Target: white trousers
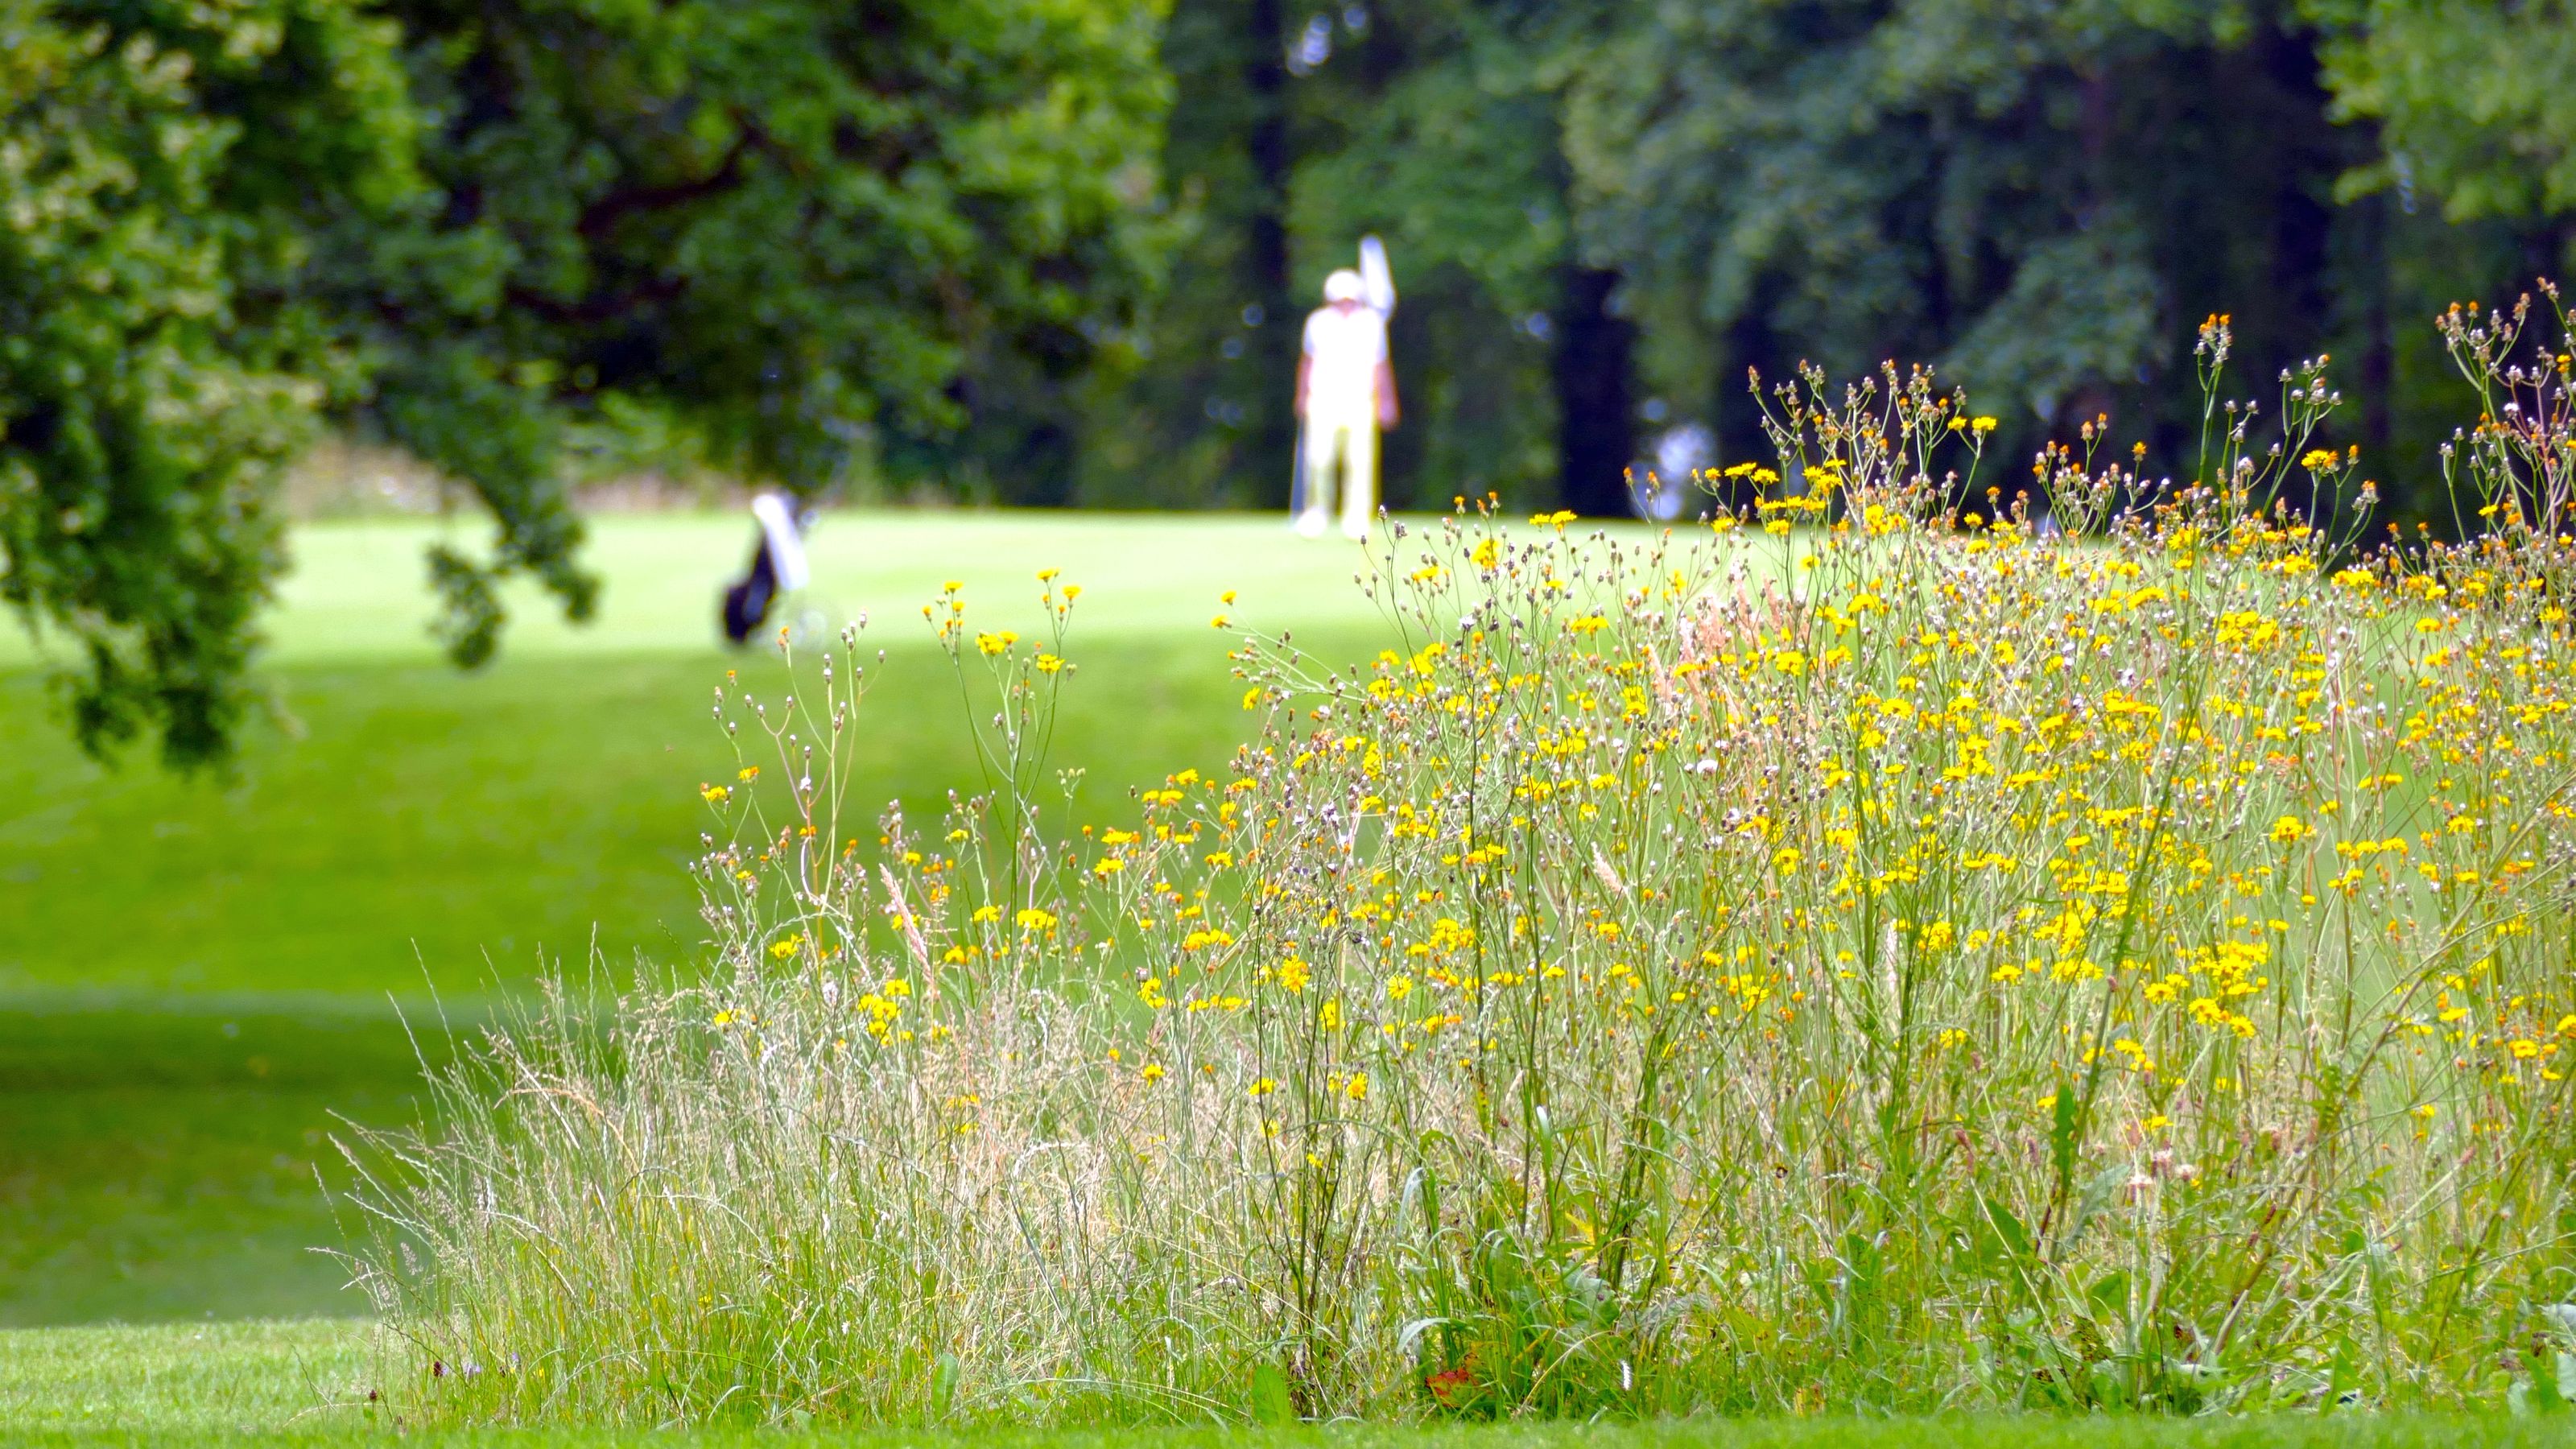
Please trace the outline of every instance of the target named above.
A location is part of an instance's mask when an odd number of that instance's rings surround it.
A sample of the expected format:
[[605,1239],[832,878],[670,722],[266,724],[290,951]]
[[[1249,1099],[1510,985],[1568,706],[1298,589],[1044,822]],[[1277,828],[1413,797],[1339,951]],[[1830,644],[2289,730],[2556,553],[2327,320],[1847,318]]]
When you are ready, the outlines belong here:
[[1338,467],[1343,532],[1353,539],[1365,537],[1378,504],[1378,439],[1375,418],[1364,411],[1329,410],[1310,407],[1303,433],[1305,508],[1297,522],[1302,531],[1320,533],[1329,517],[1335,496],[1334,481]]

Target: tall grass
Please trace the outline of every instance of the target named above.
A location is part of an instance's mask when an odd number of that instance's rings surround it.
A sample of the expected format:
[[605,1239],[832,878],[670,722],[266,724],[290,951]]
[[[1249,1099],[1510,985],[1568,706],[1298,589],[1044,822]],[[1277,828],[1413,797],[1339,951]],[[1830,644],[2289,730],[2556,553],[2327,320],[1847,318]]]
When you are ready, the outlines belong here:
[[[2449,457],[2480,527],[2463,545],[2370,539],[2356,462],[2314,442],[2336,400],[2319,367],[2284,379],[2279,415],[2215,406],[2188,482],[2155,480],[2097,433],[2037,460],[2033,489],[1979,491],[1980,420],[1919,372],[1834,390],[1811,374],[1769,398],[1778,467],[1733,470],[1759,504],[1643,542],[1468,511],[1427,530],[1384,529],[1367,582],[1405,646],[1335,671],[1254,630],[1234,657],[1260,732],[1219,779],[1184,771],[1101,810],[1043,763],[1077,590],[1045,576],[1046,640],[975,629],[954,590],[924,610],[973,687],[994,788],[937,819],[853,827],[840,785],[867,744],[855,638],[796,701],[716,700],[744,758],[707,796],[706,955],[605,1003],[556,999],[443,1082],[448,1128],[374,1158],[385,1245],[362,1265],[385,1316],[439,1365],[422,1405],[453,1419],[1039,1421],[2045,1407],[2224,1408],[2557,1399],[2570,1237],[2571,842],[2567,362],[2519,363],[2521,313],[2445,321],[2487,413]],[[2229,340],[2215,322],[2200,339],[2211,392]]]

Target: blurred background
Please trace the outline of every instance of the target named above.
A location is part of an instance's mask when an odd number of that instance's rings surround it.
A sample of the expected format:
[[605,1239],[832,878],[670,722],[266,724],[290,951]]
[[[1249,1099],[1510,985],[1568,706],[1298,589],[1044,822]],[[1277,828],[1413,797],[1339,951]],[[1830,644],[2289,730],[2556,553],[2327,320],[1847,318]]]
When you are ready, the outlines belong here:
[[2190,345],[2204,316],[2232,318],[2243,396],[2321,352],[2347,395],[2332,441],[2359,447],[2391,517],[2444,520],[2437,447],[2474,409],[2428,323],[2452,301],[2504,301],[2565,266],[2576,226],[2576,15],[2472,0],[1490,0],[1170,0],[478,0],[0,0],[0,596],[15,613],[0,653],[0,1324],[358,1311],[315,1246],[339,1241],[330,1132],[408,1118],[418,1065],[547,965],[686,958],[698,783],[731,766],[703,702],[728,669],[775,683],[775,662],[721,649],[714,600],[750,548],[746,490],[776,486],[821,506],[813,580],[775,621],[814,634],[866,612],[886,658],[872,708],[864,790],[923,809],[980,779],[944,662],[904,620],[949,578],[1005,624],[1033,615],[1036,567],[1087,583],[1063,762],[1089,772],[1104,812],[1133,784],[1221,760],[1240,726],[1208,614],[1217,592],[1330,654],[1377,639],[1347,545],[1298,543],[1268,514],[1288,498],[1299,324],[1363,233],[1384,238],[1404,297],[1390,342],[1407,418],[1385,441],[1386,500],[1400,510],[1495,494],[1507,508],[1629,515],[1627,478],[1763,456],[1749,374],[1925,362],[1969,389],[2006,464],[2100,416],[2157,471],[2187,469],[2202,402]]

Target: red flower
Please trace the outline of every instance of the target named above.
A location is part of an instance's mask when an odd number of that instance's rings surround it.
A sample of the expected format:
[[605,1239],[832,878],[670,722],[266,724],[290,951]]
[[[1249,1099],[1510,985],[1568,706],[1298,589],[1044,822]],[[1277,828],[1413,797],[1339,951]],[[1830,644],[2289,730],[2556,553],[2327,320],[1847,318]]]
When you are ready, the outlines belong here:
[[1431,1374],[1426,1380],[1426,1387],[1437,1400],[1445,1406],[1456,1406],[1459,1396],[1470,1387],[1473,1376],[1469,1365],[1463,1365]]

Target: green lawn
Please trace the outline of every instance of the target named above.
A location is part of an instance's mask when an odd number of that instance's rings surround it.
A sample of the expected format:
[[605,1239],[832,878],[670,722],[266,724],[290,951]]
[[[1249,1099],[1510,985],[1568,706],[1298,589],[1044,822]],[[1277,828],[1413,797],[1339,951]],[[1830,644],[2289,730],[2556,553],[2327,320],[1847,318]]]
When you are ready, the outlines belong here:
[[418,1044],[389,1009],[293,996],[276,1005],[248,995],[149,1004],[141,999],[74,1001],[58,996],[0,998],[0,1325],[359,1312],[336,1261],[313,1250],[343,1238],[317,1172],[338,1188],[346,1177],[325,1136],[350,1120],[390,1126],[412,1121],[420,1051],[436,1058],[446,1049],[435,1015],[421,1020]]
[[[14,908],[0,914],[0,990],[82,993],[311,993],[333,998],[475,994],[531,975],[539,952],[581,954],[593,936],[612,960],[694,935],[679,871],[699,819],[694,787],[728,758],[706,714],[707,690],[737,665],[756,683],[778,678],[770,650],[731,655],[714,641],[713,598],[748,544],[749,528],[734,517],[643,516],[598,519],[590,559],[609,582],[600,619],[578,631],[523,594],[501,663],[470,677],[443,667],[428,636],[420,553],[438,526],[414,522],[317,525],[296,534],[297,566],[274,617],[269,671],[286,718],[254,735],[232,782],[164,778],[141,756],[113,772],[81,758],[63,735],[21,635],[0,630],[1,879]],[[835,519],[817,534],[815,598],[836,615],[869,615],[868,642],[889,654],[864,717],[869,793],[926,803],[976,780],[961,699],[918,611],[948,578],[964,581],[972,621],[1030,630],[1041,565],[1083,584],[1070,656],[1081,664],[1057,754],[1111,788],[1219,757],[1232,742],[1225,638],[1206,627],[1223,589],[1241,591],[1231,613],[1349,643],[1377,626],[1374,610],[1351,585],[1355,548],[1296,540],[1266,520],[892,513]]]
[[[376,1124],[411,1120],[418,1069],[398,1008],[436,1045],[441,1018],[471,1022],[485,998],[526,984],[547,960],[684,954],[697,931],[682,867],[702,818],[695,786],[729,768],[730,753],[706,716],[707,691],[734,668],[755,685],[782,681],[772,651],[727,652],[715,638],[712,600],[751,539],[742,518],[655,515],[598,519],[590,559],[608,580],[601,618],[576,631],[524,595],[501,662],[473,677],[446,668],[428,637],[420,552],[442,526],[421,521],[330,524],[299,529],[267,667],[284,715],[252,734],[233,780],[172,780],[141,755],[112,770],[83,759],[65,737],[24,637],[0,636],[0,941],[0,1325],[356,1312],[332,1261],[308,1250],[340,1237],[316,1172],[336,1182],[325,1137],[337,1114]],[[1040,566],[1081,583],[1060,762],[1084,767],[1104,813],[1135,783],[1220,761],[1241,726],[1222,636],[1207,627],[1222,590],[1239,590],[1235,616],[1292,626],[1336,654],[1360,650],[1379,626],[1351,581],[1356,549],[1296,540],[1267,519],[889,513],[833,518],[816,536],[815,604],[834,615],[869,614],[868,641],[888,652],[863,713],[865,799],[904,798],[919,815],[978,778],[961,696],[918,611],[951,578],[964,582],[972,622],[1032,631]]]
[[[406,1435],[405,1442],[538,1446],[641,1445],[1026,1445],[1035,1449],[1170,1449],[1203,1444],[1233,1449],[1983,1449],[2507,1449],[2567,1445],[2572,1437],[2566,1419],[2383,1418],[2365,1415],[2314,1414],[2202,1420],[1995,1418],[1706,1421],[1642,1426],[1480,1426],[1390,1428],[1349,1425],[1302,1429],[1176,1428],[1138,1432],[976,1433],[888,1430],[836,1435],[730,1431],[692,1433],[572,1431]],[[15,1444],[198,1444],[243,1435],[268,1443],[345,1443],[384,1438],[398,1415],[366,1401],[388,1361],[362,1325],[324,1320],[27,1330],[0,1336],[0,1442]]]

